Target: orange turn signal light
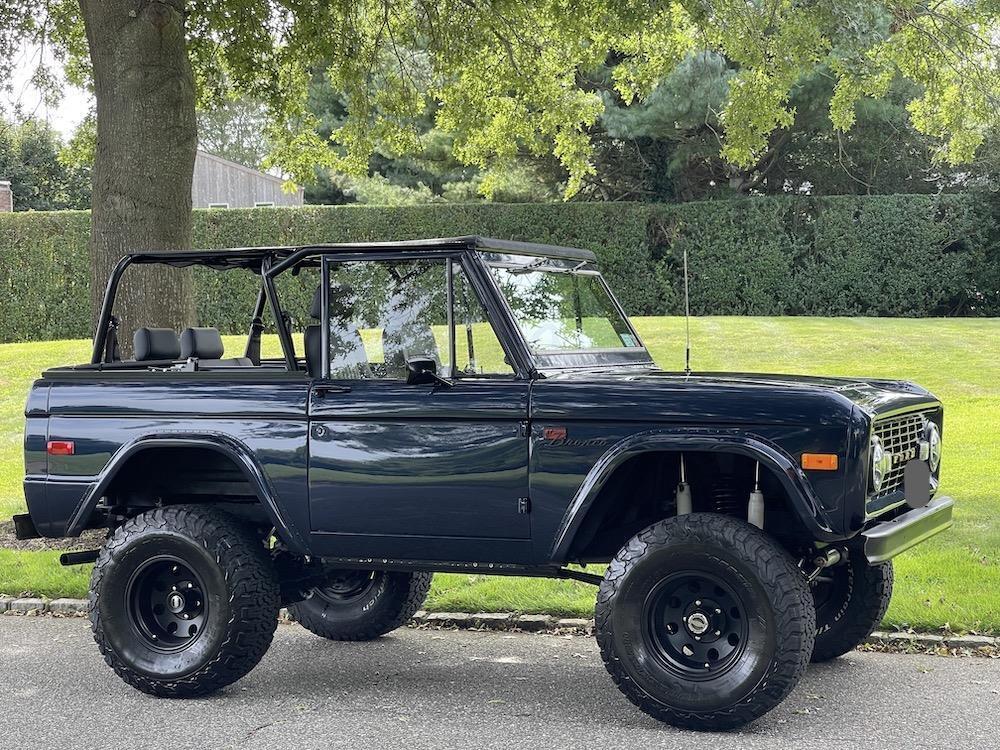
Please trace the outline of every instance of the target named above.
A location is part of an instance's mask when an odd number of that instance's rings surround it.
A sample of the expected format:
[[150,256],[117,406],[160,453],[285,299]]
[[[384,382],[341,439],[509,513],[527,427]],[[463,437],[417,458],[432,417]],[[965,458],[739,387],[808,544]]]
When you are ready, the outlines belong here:
[[803,469],[811,470],[830,471],[838,470],[838,454],[803,453],[801,457],[801,465]]

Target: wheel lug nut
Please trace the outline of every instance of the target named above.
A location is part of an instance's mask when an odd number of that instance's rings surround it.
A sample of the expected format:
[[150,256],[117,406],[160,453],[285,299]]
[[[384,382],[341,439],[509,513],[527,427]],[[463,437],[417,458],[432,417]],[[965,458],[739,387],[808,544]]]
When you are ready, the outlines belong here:
[[701,600],[696,600],[695,605],[697,606],[701,606],[702,603]]
[[719,636],[721,635],[721,631],[716,630],[714,633],[715,636]]
[[176,585],[175,585],[171,587],[173,592],[178,590]]
[[193,583],[188,582],[190,583],[187,584],[187,589],[189,589],[189,590],[193,588]]
[[190,614],[186,613],[184,613],[183,616],[184,619],[190,619]]
[[718,608],[716,608],[715,611],[716,614],[721,614],[722,612],[722,610]]

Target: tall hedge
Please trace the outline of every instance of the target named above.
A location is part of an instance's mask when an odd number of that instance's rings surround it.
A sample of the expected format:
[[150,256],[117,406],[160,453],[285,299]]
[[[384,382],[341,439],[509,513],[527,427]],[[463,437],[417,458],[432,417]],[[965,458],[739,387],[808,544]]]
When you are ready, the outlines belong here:
[[[609,280],[631,314],[675,314],[682,310],[681,254],[689,250],[692,310],[697,314],[899,315],[1000,315],[1000,211],[994,198],[966,194],[945,196],[799,197],[757,198],[670,205],[614,203],[579,203],[532,205],[443,205],[390,208],[363,206],[285,208],[195,212],[194,245],[205,248],[397,239],[473,234],[584,247],[595,251]],[[24,213],[0,215],[0,342],[90,336],[87,212]],[[243,331],[257,285],[248,274],[199,271],[195,283],[200,321],[230,332]]]
[[693,203],[662,207],[654,219],[652,253],[670,299],[677,296],[682,250],[689,251],[692,311],[698,314],[919,316],[1000,313],[1000,252],[995,240],[997,221],[995,203],[970,194],[934,196],[910,195],[811,198],[786,197]]

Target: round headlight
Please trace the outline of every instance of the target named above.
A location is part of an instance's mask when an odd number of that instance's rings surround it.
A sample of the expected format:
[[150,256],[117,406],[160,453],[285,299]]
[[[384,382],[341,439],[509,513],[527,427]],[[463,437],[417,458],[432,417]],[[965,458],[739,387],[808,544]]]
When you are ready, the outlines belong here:
[[940,431],[936,423],[932,422],[928,422],[927,431],[927,438],[929,445],[928,460],[929,466],[932,472],[936,472],[940,464],[941,456],[941,446],[942,440]]
[[873,489],[877,492],[880,490],[886,473],[885,466],[885,459],[886,455],[880,438],[876,436],[872,436],[871,443],[871,461],[872,483]]

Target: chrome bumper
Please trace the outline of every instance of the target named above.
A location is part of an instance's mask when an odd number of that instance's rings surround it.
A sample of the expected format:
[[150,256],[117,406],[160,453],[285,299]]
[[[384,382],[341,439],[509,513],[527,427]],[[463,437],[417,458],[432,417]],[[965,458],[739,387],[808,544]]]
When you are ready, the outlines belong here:
[[953,522],[952,516],[954,501],[948,497],[941,497],[931,501],[928,505],[902,514],[893,520],[880,523],[862,533],[865,556],[870,564],[881,563],[949,528]]

